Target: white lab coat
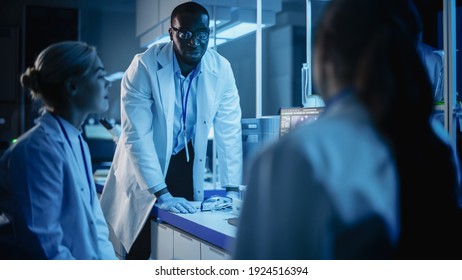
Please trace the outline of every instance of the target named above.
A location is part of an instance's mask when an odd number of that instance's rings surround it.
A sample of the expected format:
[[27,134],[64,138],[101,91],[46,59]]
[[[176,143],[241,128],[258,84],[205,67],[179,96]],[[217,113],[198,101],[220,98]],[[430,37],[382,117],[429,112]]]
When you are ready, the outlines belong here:
[[430,81],[432,85],[433,95],[433,102],[444,102],[444,87],[443,83],[444,77],[444,51],[436,49],[426,44],[421,41],[417,41],[417,51],[427,71]]
[[[16,144],[6,151],[0,162],[0,187],[4,187],[10,195],[0,203],[0,209],[4,209],[12,217],[17,240],[16,248],[21,248],[27,258],[66,259],[117,259],[113,246],[109,239],[109,231],[96,194],[96,190],[93,180],[89,188],[84,168],[78,161],[59,126],[57,120],[47,112],[40,120],[38,125],[33,128],[21,137]],[[83,141],[83,146],[88,160],[90,156],[87,145]],[[92,175],[91,162],[87,162],[88,173]]]
[[[250,174],[239,223],[235,249],[233,253],[235,259],[319,259],[369,257],[373,243],[378,241],[387,248],[396,242],[399,229],[398,212],[398,185],[396,172],[390,151],[371,125],[369,117],[352,95],[339,100],[326,110],[316,122],[297,128],[259,154],[251,166]],[[349,235],[355,239],[349,239],[347,233],[354,233]]]
[[[106,218],[126,250],[129,251],[152,209],[157,198],[147,190],[164,182],[173,148],[173,123],[174,117],[175,89],[172,42],[153,46],[142,54],[137,54],[123,77],[121,94],[122,104],[121,113],[122,133],[118,143],[112,165],[101,198],[102,207]],[[193,178],[194,200],[198,201],[203,200],[203,188],[206,153],[209,130],[213,126],[220,167],[220,181],[223,186],[240,184],[242,179],[242,155],[241,112],[238,94],[232,70],[228,61],[213,50],[208,49],[201,60],[201,71],[198,75],[197,96],[197,121],[193,141],[195,156],[193,164]]]

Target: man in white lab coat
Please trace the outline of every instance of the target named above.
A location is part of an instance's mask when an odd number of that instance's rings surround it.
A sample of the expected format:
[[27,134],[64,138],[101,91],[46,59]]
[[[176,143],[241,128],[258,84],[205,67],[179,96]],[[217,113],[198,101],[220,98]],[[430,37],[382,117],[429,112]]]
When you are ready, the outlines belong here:
[[[155,202],[158,202],[161,208],[178,213],[195,213],[195,209],[187,200],[202,201],[204,196],[203,187],[207,145],[209,131],[213,126],[219,161],[221,183],[230,195],[241,182],[242,176],[242,159],[241,112],[238,94],[231,66],[226,59],[213,50],[207,49],[209,37],[209,15],[205,8],[194,2],[186,2],[172,10],[170,36],[172,42],[154,45],[142,54],[137,54],[122,79],[121,100],[121,112],[122,132],[106,184],[101,199],[102,206],[106,219],[129,254],[138,254],[132,258],[147,258],[150,250],[148,217]],[[133,246],[136,240],[144,239],[139,246]],[[139,253],[131,252],[132,246],[135,252],[139,249],[143,252]]]

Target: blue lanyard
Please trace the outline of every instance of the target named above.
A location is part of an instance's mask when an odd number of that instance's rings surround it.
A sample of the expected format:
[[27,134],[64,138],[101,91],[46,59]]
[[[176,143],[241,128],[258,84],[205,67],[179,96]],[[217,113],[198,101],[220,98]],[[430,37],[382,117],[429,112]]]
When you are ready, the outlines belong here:
[[187,139],[186,125],[186,121],[187,107],[188,99],[192,82],[195,76],[196,70],[197,70],[197,66],[196,66],[193,71],[191,75],[188,87],[186,92],[186,96],[184,96],[184,92],[183,88],[184,80],[180,83],[181,95],[182,115],[183,133],[184,141],[186,152],[186,159],[188,163],[189,161],[189,155]]
[[[89,187],[90,193],[90,203],[93,204],[92,190],[92,186],[86,162],[86,158],[81,138],[79,135],[79,142],[83,160],[84,164],[85,173],[87,178],[87,182]],[[60,128],[64,135],[72,151],[74,152],[71,142],[67,133],[62,123],[58,117],[53,114],[51,114],[57,121],[60,127]],[[78,162],[77,158],[74,153],[74,156],[77,162]]]

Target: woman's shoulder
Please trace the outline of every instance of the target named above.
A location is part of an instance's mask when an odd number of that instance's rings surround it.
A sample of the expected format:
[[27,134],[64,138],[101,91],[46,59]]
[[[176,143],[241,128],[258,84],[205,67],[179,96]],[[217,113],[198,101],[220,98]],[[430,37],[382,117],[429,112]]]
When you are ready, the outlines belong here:
[[26,153],[31,156],[33,156],[48,150],[56,150],[56,146],[63,140],[59,137],[60,133],[56,129],[46,118],[42,117],[36,125],[27,131],[22,135],[18,139],[11,147],[12,152],[20,153]]

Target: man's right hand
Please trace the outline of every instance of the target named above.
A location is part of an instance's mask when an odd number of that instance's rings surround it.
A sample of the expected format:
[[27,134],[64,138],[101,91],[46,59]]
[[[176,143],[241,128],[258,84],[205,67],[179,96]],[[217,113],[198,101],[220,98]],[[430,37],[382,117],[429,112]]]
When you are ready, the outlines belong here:
[[168,192],[167,192],[159,196],[157,200],[160,208],[174,213],[184,213],[182,214],[191,213],[195,213],[196,209],[184,198],[180,197],[174,197]]

